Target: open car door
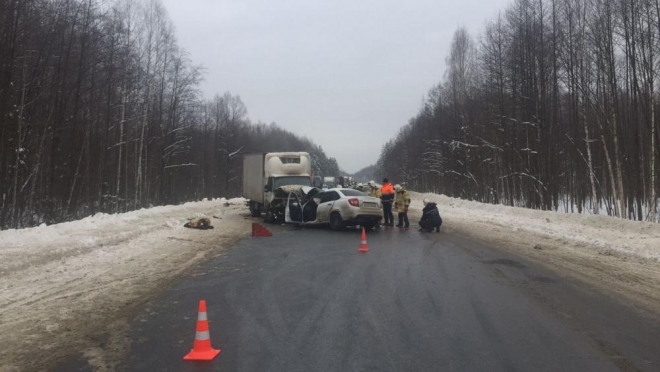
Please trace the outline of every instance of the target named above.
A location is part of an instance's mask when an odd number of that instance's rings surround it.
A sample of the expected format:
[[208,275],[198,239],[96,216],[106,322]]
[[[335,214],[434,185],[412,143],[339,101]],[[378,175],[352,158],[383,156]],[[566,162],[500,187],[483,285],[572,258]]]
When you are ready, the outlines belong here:
[[298,195],[294,192],[290,192],[286,203],[285,212],[285,223],[299,224],[303,223],[303,206],[299,199]]
[[321,192],[321,189],[308,187],[301,187],[299,190],[291,191],[288,196],[285,209],[285,222],[294,224],[315,223],[317,218],[317,212],[318,198],[315,198],[317,194]]

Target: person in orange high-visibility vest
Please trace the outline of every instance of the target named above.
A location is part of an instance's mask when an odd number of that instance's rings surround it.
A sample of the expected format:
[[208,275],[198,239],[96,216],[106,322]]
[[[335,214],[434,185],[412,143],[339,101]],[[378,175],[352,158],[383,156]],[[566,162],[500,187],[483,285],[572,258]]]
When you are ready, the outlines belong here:
[[394,226],[394,217],[392,212],[392,208],[394,200],[395,195],[395,191],[392,185],[387,178],[383,178],[383,184],[381,188],[381,199],[383,207],[384,219],[384,226]]

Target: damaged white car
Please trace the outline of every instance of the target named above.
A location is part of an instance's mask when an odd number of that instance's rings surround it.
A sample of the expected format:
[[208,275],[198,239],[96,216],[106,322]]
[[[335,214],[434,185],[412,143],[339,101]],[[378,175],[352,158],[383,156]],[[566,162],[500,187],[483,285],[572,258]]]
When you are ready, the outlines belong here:
[[321,189],[303,186],[299,186],[294,190],[290,190],[286,203],[285,218],[286,223],[302,225],[328,225],[334,230],[340,230],[348,226],[361,226],[368,230],[379,226],[382,216],[382,207],[380,199],[369,196],[357,190],[340,188],[328,189]]

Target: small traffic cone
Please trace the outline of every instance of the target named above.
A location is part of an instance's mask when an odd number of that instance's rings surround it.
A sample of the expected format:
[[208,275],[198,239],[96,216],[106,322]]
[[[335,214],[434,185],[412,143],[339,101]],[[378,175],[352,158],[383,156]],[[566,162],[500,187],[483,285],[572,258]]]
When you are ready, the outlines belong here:
[[193,348],[183,359],[193,361],[209,361],[215,358],[222,350],[212,348],[209,331],[205,300],[200,300],[199,306],[198,317],[196,328],[196,333]]
[[367,243],[366,236],[366,232],[363,226],[362,231],[361,240],[361,244],[359,248],[359,252],[368,252],[369,250]]

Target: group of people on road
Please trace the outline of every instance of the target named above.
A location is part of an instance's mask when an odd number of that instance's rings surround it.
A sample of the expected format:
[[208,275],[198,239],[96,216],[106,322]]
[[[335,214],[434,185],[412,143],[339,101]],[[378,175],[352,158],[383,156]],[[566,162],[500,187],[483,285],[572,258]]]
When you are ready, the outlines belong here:
[[[398,213],[398,223],[396,227],[401,228],[409,228],[410,224],[408,216],[409,207],[411,203],[411,199],[409,194],[401,184],[392,185],[387,178],[384,178],[381,186],[377,185],[374,181],[369,181],[369,196],[375,197],[381,199],[383,208],[384,220],[383,226],[395,227],[394,221],[393,208],[396,208]],[[425,198],[423,201],[424,206],[421,219],[419,223],[420,231],[432,232],[434,230],[438,232],[443,222],[436,204]]]

